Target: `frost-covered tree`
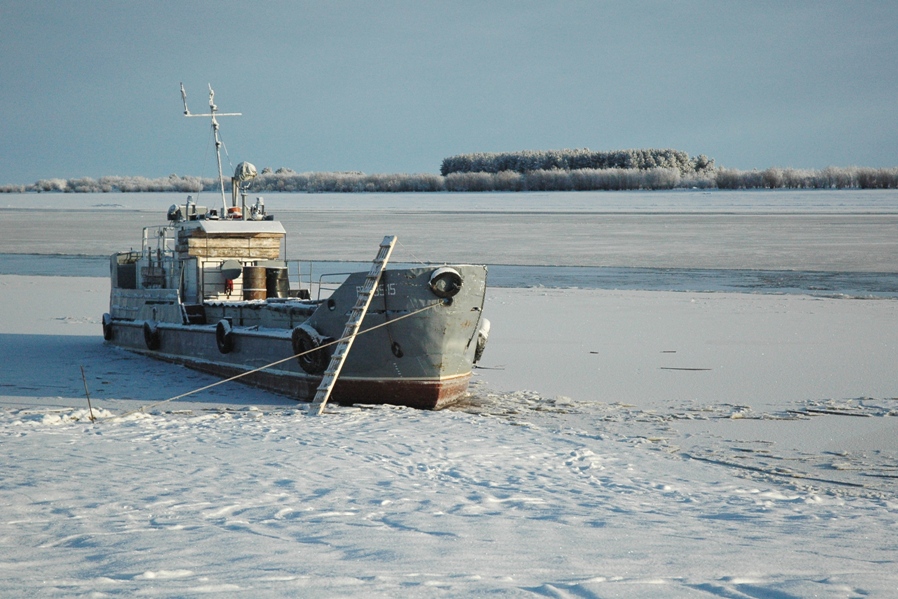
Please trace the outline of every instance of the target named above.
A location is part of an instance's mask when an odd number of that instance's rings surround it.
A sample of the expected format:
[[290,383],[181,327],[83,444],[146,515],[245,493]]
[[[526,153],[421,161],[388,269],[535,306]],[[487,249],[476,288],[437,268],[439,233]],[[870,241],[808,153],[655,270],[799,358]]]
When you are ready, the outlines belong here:
[[686,152],[669,149],[636,149],[605,152],[594,152],[585,149],[464,154],[445,158],[441,165],[441,174],[446,176],[452,173],[467,172],[477,172],[494,173],[509,171],[524,173],[532,171],[599,169],[633,169],[676,168],[683,174],[713,169],[713,160],[701,155],[692,159]]

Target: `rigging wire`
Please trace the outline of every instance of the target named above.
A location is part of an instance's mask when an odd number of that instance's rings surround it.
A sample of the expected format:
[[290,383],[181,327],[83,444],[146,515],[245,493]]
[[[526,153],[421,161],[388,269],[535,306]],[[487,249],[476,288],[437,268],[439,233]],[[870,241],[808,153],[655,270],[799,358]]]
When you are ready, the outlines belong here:
[[427,265],[427,263],[417,257],[411,249],[406,246],[397,238],[397,242],[403,249],[405,251],[411,256],[414,261],[421,265]]
[[206,173],[206,165],[208,164],[210,149],[214,144],[214,132],[210,137],[210,143],[206,146],[203,159],[202,167],[200,173],[200,191],[197,192],[196,197],[196,204],[199,205],[200,197],[204,187],[203,178],[202,173]]
[[231,161],[226,145],[219,131],[219,140],[224,150],[228,163],[230,172],[234,173],[234,166]]

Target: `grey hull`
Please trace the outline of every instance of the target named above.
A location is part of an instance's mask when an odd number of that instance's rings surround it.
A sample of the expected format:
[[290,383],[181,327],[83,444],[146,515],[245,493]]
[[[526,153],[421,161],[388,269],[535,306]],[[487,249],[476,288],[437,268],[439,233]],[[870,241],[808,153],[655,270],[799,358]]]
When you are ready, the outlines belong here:
[[[326,300],[318,302],[285,299],[231,302],[207,302],[202,308],[201,323],[191,324],[167,303],[173,300],[161,290],[144,290],[138,299],[135,293],[113,289],[110,309],[113,316],[104,325],[104,334],[112,344],[156,358],[226,377],[246,375],[237,380],[303,400],[312,400],[322,378],[318,372],[308,373],[295,355],[300,352],[295,341],[297,328],[316,333],[319,343],[339,338],[366,273],[354,273]],[[486,281],[486,267],[471,265],[453,265],[462,278],[461,288],[450,298],[437,297],[428,282],[437,267],[386,270],[330,398],[339,403],[376,403],[406,405],[414,408],[438,409],[457,401],[467,392],[481,324]],[[131,318],[116,317],[116,312],[140,317]],[[227,343],[222,344],[222,330],[227,330]],[[128,310],[120,309],[128,302]]]

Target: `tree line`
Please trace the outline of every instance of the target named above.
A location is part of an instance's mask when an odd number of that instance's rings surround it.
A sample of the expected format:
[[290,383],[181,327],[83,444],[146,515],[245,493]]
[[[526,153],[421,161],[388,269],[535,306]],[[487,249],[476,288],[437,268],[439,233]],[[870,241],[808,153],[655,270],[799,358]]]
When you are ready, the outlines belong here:
[[672,149],[635,149],[612,151],[591,151],[587,149],[567,149],[563,150],[507,152],[503,153],[477,153],[456,155],[443,159],[440,173],[445,176],[455,173],[477,172],[494,173],[509,171],[524,173],[535,171],[566,170],[580,170],[629,169],[649,170],[659,168],[679,170],[681,174],[698,173],[714,169],[714,160],[704,155],[691,157],[685,152]]
[[898,188],[898,167],[884,168],[856,167],[829,167],[822,169],[801,169],[772,167],[764,170],[754,170],[748,171],[733,169],[718,169],[715,174],[715,187],[722,189],[894,189]]
[[[684,163],[679,156],[676,163],[662,166],[620,167],[541,168],[521,171],[510,168],[496,171],[493,167],[508,158],[497,158],[488,169],[486,159],[479,162],[486,170],[456,170],[443,174],[367,174],[360,172],[315,172],[299,173],[287,168],[272,170],[265,167],[249,188],[254,192],[347,192],[388,192],[583,191],[609,190],[706,189],[898,189],[898,168],[830,167],[823,169],[799,169],[774,167],[763,170],[743,170],[714,167],[713,160],[707,159],[708,166],[683,168],[684,164],[701,164],[692,157]],[[110,176],[97,178],[45,179],[30,185],[0,185],[0,193],[51,192],[184,192],[217,191],[218,179],[173,175],[161,178]],[[536,156],[552,154],[533,152]],[[501,156],[472,154],[467,156]],[[479,164],[472,159],[470,165]]]

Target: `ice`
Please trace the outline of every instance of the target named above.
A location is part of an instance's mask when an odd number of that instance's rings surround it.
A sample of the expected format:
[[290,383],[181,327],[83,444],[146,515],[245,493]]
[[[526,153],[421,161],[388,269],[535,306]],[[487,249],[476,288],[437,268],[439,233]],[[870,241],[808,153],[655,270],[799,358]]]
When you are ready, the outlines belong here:
[[[0,275],[0,442],[5,460],[0,486],[0,589],[8,596],[306,596],[732,597],[895,596],[898,453],[898,379],[893,375],[898,335],[898,306],[894,299],[862,300],[788,295],[585,289],[492,288],[485,309],[494,326],[467,401],[439,413],[380,406],[329,407],[327,415],[313,419],[294,401],[232,382],[138,412],[136,410],[215,382],[215,378],[125,352],[102,342],[99,316],[108,309],[108,281],[99,277]],[[90,419],[80,367],[84,368],[95,420]],[[814,252],[837,252],[839,244],[823,245]]]
[[[266,205],[287,229],[289,258],[307,260],[369,260],[385,234],[397,235],[400,240],[392,259],[398,262],[467,262],[481,264],[687,269],[742,269],[895,273],[898,260],[898,195],[893,191],[825,191],[738,192],[595,192],[547,194],[287,194],[269,198]],[[168,206],[184,200],[183,194],[9,194],[10,208],[0,210],[0,253],[106,255],[139,245],[141,228],[162,223]],[[115,201],[128,208],[91,207]],[[27,212],[30,203],[48,208]]]

